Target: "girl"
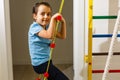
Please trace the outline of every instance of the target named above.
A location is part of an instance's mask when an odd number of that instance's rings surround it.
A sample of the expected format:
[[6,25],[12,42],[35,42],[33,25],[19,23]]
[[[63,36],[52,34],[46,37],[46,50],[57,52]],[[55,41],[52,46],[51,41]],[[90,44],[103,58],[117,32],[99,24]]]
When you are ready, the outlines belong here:
[[[34,69],[36,73],[41,74],[46,72],[48,61],[50,57],[50,46],[51,40],[53,37],[55,32],[56,22],[56,18],[57,16],[61,16],[61,21],[60,19],[61,24],[61,28],[60,32],[57,32],[56,35],[57,38],[64,39],[66,38],[66,22],[62,15],[58,13],[57,13],[52,16],[52,10],[50,5],[46,2],[42,2],[40,3],[36,3],[34,7],[33,8],[33,17],[34,21],[30,26],[28,34],[29,42],[29,48],[31,59],[32,64]],[[53,65],[53,64],[51,59],[49,69],[48,71],[49,75],[48,80],[69,80],[60,70]]]

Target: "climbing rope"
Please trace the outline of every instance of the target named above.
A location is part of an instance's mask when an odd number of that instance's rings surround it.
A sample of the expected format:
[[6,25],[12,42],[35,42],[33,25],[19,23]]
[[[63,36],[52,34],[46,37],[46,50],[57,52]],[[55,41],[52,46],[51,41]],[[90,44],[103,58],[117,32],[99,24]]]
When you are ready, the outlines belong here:
[[[50,57],[48,62],[46,71],[43,75],[44,78],[42,79],[46,80],[47,80],[47,79],[49,76],[48,72],[50,64],[50,61],[52,57],[53,50],[55,47],[56,35],[57,33],[56,32],[58,31],[58,27],[61,19],[62,19],[61,16],[57,16],[56,18],[57,22],[56,27],[55,31],[56,29],[54,36],[50,45]],[[62,11],[64,3],[64,0],[62,0],[60,5],[59,12],[60,14]],[[41,80],[42,74],[40,74],[38,78],[35,80]]]
[[102,78],[102,80],[106,80],[108,72],[109,72],[110,64],[113,54],[113,50],[116,37],[117,37],[118,29],[118,28],[120,24],[120,11],[119,9],[117,19],[115,25],[112,38],[109,50],[109,53],[107,59],[106,64]]

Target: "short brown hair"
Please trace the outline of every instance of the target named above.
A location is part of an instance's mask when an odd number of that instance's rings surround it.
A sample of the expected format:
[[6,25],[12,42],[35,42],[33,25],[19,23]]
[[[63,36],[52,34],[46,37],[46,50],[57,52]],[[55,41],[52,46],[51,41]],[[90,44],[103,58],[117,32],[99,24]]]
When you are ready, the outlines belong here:
[[40,2],[36,3],[33,7],[32,12],[34,14],[35,12],[35,15],[38,11],[38,7],[41,5],[44,5],[48,7],[52,10],[52,9],[49,3],[45,2]]

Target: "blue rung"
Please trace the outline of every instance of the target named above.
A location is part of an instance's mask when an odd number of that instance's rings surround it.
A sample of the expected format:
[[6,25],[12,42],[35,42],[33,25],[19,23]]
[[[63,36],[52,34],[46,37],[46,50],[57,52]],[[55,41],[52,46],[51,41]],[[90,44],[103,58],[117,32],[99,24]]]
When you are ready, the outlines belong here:
[[[93,34],[93,38],[108,38],[112,37],[112,34]],[[117,37],[120,37],[120,34],[118,34]]]

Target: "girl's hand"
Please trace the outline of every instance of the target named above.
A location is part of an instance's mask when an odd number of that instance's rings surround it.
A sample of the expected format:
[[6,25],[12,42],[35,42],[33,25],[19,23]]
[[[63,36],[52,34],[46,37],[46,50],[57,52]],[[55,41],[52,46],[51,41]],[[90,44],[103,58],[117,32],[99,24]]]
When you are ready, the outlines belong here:
[[57,13],[53,15],[52,18],[52,19],[57,20],[57,17],[60,16],[60,19],[58,19],[59,21],[64,22],[65,22],[65,20],[61,14],[59,13]]
[[52,19],[56,20],[56,16],[57,17],[62,15],[59,13],[57,13],[53,15],[51,19]]
[[65,19],[62,17],[61,22],[64,23],[65,23]]

